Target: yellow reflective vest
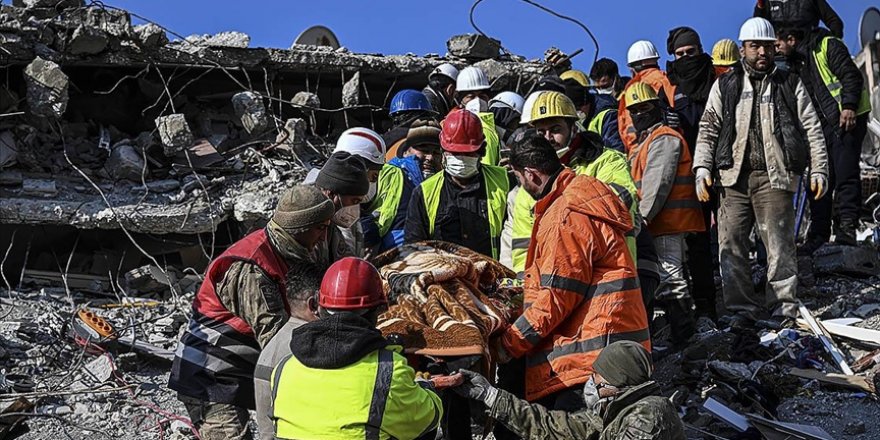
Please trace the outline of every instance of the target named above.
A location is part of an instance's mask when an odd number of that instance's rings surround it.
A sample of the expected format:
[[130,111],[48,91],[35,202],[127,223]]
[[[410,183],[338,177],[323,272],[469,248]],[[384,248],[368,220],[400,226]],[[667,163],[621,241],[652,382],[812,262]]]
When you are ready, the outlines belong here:
[[[834,37],[828,37],[824,38],[818,48],[813,51],[813,55],[820,77],[832,96],[837,101],[838,106],[842,106],[841,95],[843,87],[840,81],[832,71],[829,65],[827,53],[829,41]],[[863,87],[856,112],[856,115],[862,115],[871,111],[870,97],[866,88]]]
[[404,181],[405,177],[401,168],[392,165],[386,164],[381,168],[377,184],[377,195],[370,208],[370,212],[378,212],[379,215],[376,221],[379,230],[380,236],[384,237],[389,231],[393,221],[397,215],[404,187]]
[[476,115],[480,118],[486,143],[486,151],[481,161],[484,164],[497,166],[500,161],[501,140],[496,129],[496,125],[493,112],[481,112]]
[[271,376],[273,411],[271,417],[275,423],[276,437],[284,439],[310,440],[315,439],[413,439],[437,428],[442,415],[442,404],[437,394],[414,383],[415,375],[398,346],[389,346],[372,352],[353,364],[338,369],[319,369],[306,367],[291,355],[280,362],[274,369]]
[[[480,172],[483,176],[487,193],[488,218],[490,234],[492,241],[492,258],[498,260],[500,240],[506,209],[506,198],[510,188],[506,170],[501,167],[483,164],[480,168]],[[434,233],[436,217],[439,209],[440,199],[445,173],[438,173],[421,183],[428,221],[428,233],[431,237]]]

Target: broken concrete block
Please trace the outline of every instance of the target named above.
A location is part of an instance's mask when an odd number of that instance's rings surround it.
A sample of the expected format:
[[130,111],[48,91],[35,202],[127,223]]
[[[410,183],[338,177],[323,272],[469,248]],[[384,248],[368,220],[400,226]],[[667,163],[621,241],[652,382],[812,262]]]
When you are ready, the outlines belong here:
[[493,90],[509,90],[515,88],[519,77],[506,69],[502,63],[492,59],[487,59],[474,64],[474,66],[479,68],[487,75],[489,82],[492,86]]
[[451,55],[464,58],[471,60],[478,60],[498,57],[501,44],[499,40],[494,39],[478,34],[465,34],[461,35],[456,35],[450,38],[447,42],[447,49]]
[[38,57],[24,69],[25,81],[27,85],[27,100],[31,113],[40,116],[60,118],[66,109],[68,101],[68,92],[69,80],[67,76],[56,63]]
[[133,28],[133,30],[136,40],[141,47],[152,48],[160,47],[168,44],[169,40],[164,30],[159,26],[153,23],[149,23],[147,24],[138,25]]
[[813,263],[816,271],[822,273],[839,273],[860,276],[873,276],[880,273],[880,256],[877,250],[869,247],[865,247],[834,245],[829,244],[822,247],[813,254]]
[[146,185],[149,191],[156,193],[163,193],[173,191],[180,187],[180,182],[176,180],[170,179],[163,180],[159,180],[147,182]]
[[250,36],[244,33],[235,31],[226,31],[211,35],[207,34],[203,35],[190,35],[185,39],[190,43],[201,46],[214,47],[241,48],[248,48],[250,41]]
[[291,102],[295,105],[308,107],[313,108],[321,108],[321,102],[319,98],[316,94],[302,91],[295,94]]
[[141,154],[131,145],[125,143],[121,143],[114,146],[105,164],[105,168],[114,179],[127,179],[134,182],[140,182],[142,178],[148,176],[148,172],[145,168],[145,163]]
[[194,141],[194,137],[189,127],[183,114],[173,114],[156,118],[155,122],[164,148],[164,154],[169,157],[173,156],[192,145]]
[[57,189],[54,180],[40,179],[24,179],[22,182],[22,190],[23,194],[32,196],[43,197],[52,197],[57,195]]
[[82,55],[91,55],[100,53],[106,48],[109,42],[108,36],[102,30],[89,26],[80,26],[74,32],[68,43],[68,50],[71,54]]
[[0,169],[16,164],[18,153],[18,148],[13,133],[10,131],[3,131],[0,135]]
[[235,94],[232,98],[233,107],[236,117],[248,133],[258,132],[264,130],[268,124],[266,109],[261,97],[252,92],[247,91]]
[[360,72],[356,72],[343,86],[342,93],[342,105],[345,107],[360,105],[360,100],[359,98],[361,85],[360,78]]
[[83,7],[85,3],[84,0],[13,0],[12,5],[19,7],[23,7],[31,9],[34,8],[57,8],[58,10],[63,9],[77,7]]

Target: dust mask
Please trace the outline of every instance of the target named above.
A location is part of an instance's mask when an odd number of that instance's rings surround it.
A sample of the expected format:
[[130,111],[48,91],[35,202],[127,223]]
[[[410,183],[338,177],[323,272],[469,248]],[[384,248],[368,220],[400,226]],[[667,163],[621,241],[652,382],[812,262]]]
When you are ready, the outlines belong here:
[[359,217],[360,211],[360,206],[356,204],[355,205],[347,206],[336,211],[333,217],[333,223],[343,228],[348,228],[352,227]]
[[596,91],[597,94],[602,94],[613,95],[614,93],[614,89],[612,88],[597,88]]
[[373,201],[377,193],[377,182],[370,182],[368,191],[362,203],[366,203],[371,202]]
[[454,177],[465,179],[471,178],[477,174],[480,160],[480,157],[472,156],[466,156],[444,155],[444,167],[447,173]]
[[486,100],[479,98],[470,100],[465,106],[465,109],[475,114],[489,111],[488,110],[488,103]]

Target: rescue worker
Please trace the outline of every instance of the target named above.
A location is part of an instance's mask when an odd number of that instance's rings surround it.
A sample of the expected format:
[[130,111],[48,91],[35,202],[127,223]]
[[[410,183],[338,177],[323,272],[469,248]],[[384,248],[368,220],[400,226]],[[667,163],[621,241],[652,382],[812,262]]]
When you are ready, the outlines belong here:
[[607,58],[601,58],[595,62],[590,71],[590,77],[596,88],[597,95],[608,95],[616,101],[623,91],[623,88],[626,83],[619,75],[619,68],[615,61]]
[[414,192],[409,204],[405,229],[405,242],[410,243],[425,240],[441,240],[460,245],[495,259],[499,259],[500,239],[506,212],[506,199],[510,184],[506,169],[480,162],[487,145],[479,118],[467,110],[456,109],[442,123],[440,142],[443,152],[444,172],[436,174],[423,182]]
[[561,75],[566,87],[565,93],[574,104],[578,112],[578,130],[583,131],[591,131],[601,136],[606,147],[625,154],[625,150],[619,134],[617,116],[617,103],[611,94],[599,94],[591,93],[589,89],[590,85],[586,75],[576,70],[570,70]]
[[[820,121],[802,81],[795,75],[776,68],[774,61],[776,37],[771,23],[761,18],[751,18],[742,25],[739,38],[742,43],[743,62],[714,83],[701,124],[693,167],[696,177],[696,192],[701,201],[708,200],[709,187],[716,183],[719,187],[718,225],[723,298],[726,308],[734,314],[730,325],[749,326],[768,312],[777,323],[796,316],[797,260],[795,247],[793,197],[798,178],[808,166],[810,186],[818,200],[827,191],[828,173],[827,155]],[[763,298],[755,294],[749,257],[750,235],[754,224],[768,252],[767,284]]]
[[415,120],[434,116],[437,114],[433,109],[427,97],[421,92],[411,89],[405,89],[400,91],[392,98],[389,113],[393,126],[382,135],[384,145],[388,146],[385,156],[386,161],[391,159],[397,156],[397,151],[406,135],[409,128]]
[[290,344],[293,330],[307,323],[317,319],[318,293],[323,273],[314,264],[298,264],[290,268],[286,278],[287,296],[290,312],[289,319],[264,347],[259,356],[254,373],[254,386],[256,406],[256,418],[260,440],[275,440],[275,428],[270,417],[272,413],[272,396],[270,386],[270,379],[272,371],[279,362],[291,354]]
[[501,145],[499,133],[496,129],[496,124],[493,113],[489,111],[489,100],[490,84],[487,76],[480,68],[473,66],[465,67],[459,74],[456,83],[456,99],[460,106],[476,115],[480,120],[486,144],[482,159],[482,163],[490,165],[498,165],[500,161],[500,155]]
[[[628,50],[627,63],[633,76],[626,84],[624,90],[628,89],[633,83],[642,82],[650,86],[663,100],[665,109],[672,109],[681,106],[675,102],[683,97],[676,94],[676,88],[670,82],[665,72],[660,70],[658,62],[660,56],[656,48],[650,41],[641,40],[634,43]],[[626,108],[624,100],[620,99],[618,106],[618,126],[621,138],[626,148],[627,154],[635,147],[637,138],[630,115]],[[677,129],[677,124],[669,120],[671,126]]]
[[671,330],[671,340],[675,346],[682,347],[695,331],[693,301],[684,268],[686,248],[686,234],[705,231],[703,215],[693,187],[692,158],[686,142],[681,134],[665,125],[659,98],[652,88],[644,83],[636,82],[625,91],[625,103],[632,117],[639,144],[631,151],[630,162],[632,175],[639,192],[639,210],[653,238],[660,265],[660,284],[655,299],[666,309]]
[[[366,201],[371,192],[375,194],[375,184],[371,184],[369,178],[378,179],[379,172],[375,163],[365,160],[359,155],[354,155],[344,151],[339,151],[332,154],[319,171],[314,183],[325,195],[333,200],[336,210],[333,219],[334,227],[329,228],[327,239],[319,248],[319,263],[325,268],[342,257],[356,255],[363,252],[363,239],[361,230],[352,231],[361,216],[361,204]],[[366,142],[372,143],[382,141],[377,137]],[[371,170],[367,171],[366,162],[371,162]]]
[[[667,73],[669,80],[687,100],[687,106],[676,107],[676,113],[682,116],[680,127],[689,151],[689,157],[693,157],[699,126],[699,121],[704,111],[711,87],[715,80],[715,72],[712,57],[704,52],[700,38],[696,31],[688,27],[678,27],[670,31],[667,41],[667,51],[675,60],[667,62]],[[718,267],[717,258],[713,257],[710,233],[708,229],[704,231],[694,231],[686,235],[688,273],[691,275],[692,287],[691,291],[698,316],[703,316],[716,321],[716,290],[714,274]],[[714,198],[707,203],[701,204],[703,223],[707,228],[711,225],[715,202]]]
[[524,283],[524,302],[529,305],[518,319],[490,344],[495,360],[502,364],[512,359],[526,357],[525,399],[551,408],[571,412],[584,408],[583,388],[593,371],[593,363],[603,347],[616,340],[634,340],[650,350],[650,335],[634,262],[624,237],[633,230],[632,218],[626,206],[610,188],[593,177],[577,174],[563,166],[556,151],[548,140],[538,135],[531,135],[511,147],[510,165],[522,189],[535,199],[535,222],[527,255]]
[[604,348],[594,362],[592,375],[584,386],[583,399],[586,405],[584,409],[572,413],[551,410],[539,404],[530,403],[502,390],[496,389],[482,375],[466,370],[461,371],[466,379],[464,384],[451,390],[459,394],[484,403],[488,411],[488,416],[503,425],[522,438],[597,440],[683,440],[687,438],[684,431],[684,426],[675,407],[669,399],[662,396],[660,386],[651,379],[653,366],[650,353],[640,344],[630,341],[616,341]]
[[740,60],[740,52],[736,42],[730,39],[721,39],[713,46],[712,55],[713,63],[715,70],[715,74],[716,78],[732,69]]
[[416,383],[414,370],[409,366],[400,346],[390,345],[375,327],[379,314],[388,308],[379,272],[369,262],[355,258],[345,258],[333,264],[324,276],[320,288],[318,312],[320,319],[303,325],[292,331],[289,346],[291,353],[277,364],[271,374],[273,409],[271,416],[275,426],[275,437],[283,439],[351,438],[381,438],[414,439],[436,430],[442,415],[441,399],[429,386]]
[[812,31],[818,27],[820,20],[824,23],[835,37],[843,38],[844,23],[840,17],[828,3],[827,0],[757,0],[754,10],[754,17],[764,18],[771,22],[776,29],[789,28],[796,28],[808,33]]
[[427,178],[435,174],[441,170],[440,126],[434,120],[418,120],[413,123],[399,153],[404,156],[392,159],[381,172],[379,178],[379,193],[370,208],[371,215],[367,218],[362,218],[365,234],[365,245],[375,255],[403,244],[407,212],[413,191],[417,187]]
[[524,98],[515,92],[505,91],[498,94],[489,101],[489,111],[493,113],[496,124],[496,130],[498,131],[502,145],[506,145],[506,143],[512,134],[519,126],[524,104]]
[[446,116],[452,109],[456,107],[455,102],[456,82],[459,72],[456,67],[449,63],[445,63],[434,68],[428,77],[428,85],[421,91],[428,99],[434,111],[442,118]]
[[[851,57],[844,42],[824,32],[815,32],[808,34],[801,30],[790,28],[777,31],[777,48],[785,57],[790,68],[799,75],[811,97],[823,127],[831,170],[830,181],[836,213],[834,225],[835,243],[856,246],[856,235],[862,202],[859,162],[862,144],[867,133],[867,125],[871,107],[870,98],[861,73]],[[829,240],[832,226],[832,197],[825,197],[811,202],[811,222],[806,242],[802,247],[803,253],[810,254]]]
[[202,439],[252,439],[248,426],[249,409],[254,409],[254,370],[260,351],[287,321],[289,303],[285,296],[285,278],[289,267],[318,263],[317,246],[326,239],[335,210],[333,201],[313,186],[294,186],[282,195],[272,217],[265,228],[253,232],[231,246],[208,266],[205,278],[193,302],[192,315],[177,347],[168,386],[177,392]]

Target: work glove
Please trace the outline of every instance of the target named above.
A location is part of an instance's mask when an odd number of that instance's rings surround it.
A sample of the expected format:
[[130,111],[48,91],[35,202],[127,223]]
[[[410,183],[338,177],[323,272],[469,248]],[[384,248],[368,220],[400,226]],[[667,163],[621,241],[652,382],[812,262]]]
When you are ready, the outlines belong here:
[[713,185],[711,173],[708,169],[700,167],[701,168],[697,168],[695,180],[697,199],[702,202],[708,202],[710,199],[710,192],[709,188]]
[[420,386],[421,388],[430,390],[435,391],[433,384],[430,380],[431,376],[429,372],[416,372],[414,380],[416,384]]
[[671,128],[680,128],[681,124],[680,118],[678,114],[671,110],[666,110],[664,117],[667,125]]
[[824,174],[818,173],[813,173],[810,177],[811,190],[815,195],[815,199],[817,200],[823,197],[826,193],[828,189],[827,178]]
[[486,378],[475,372],[463,369],[458,371],[464,376],[464,383],[457,387],[451,388],[455,393],[466,398],[483,402],[489,408],[493,407],[498,395],[498,390],[490,384]]

